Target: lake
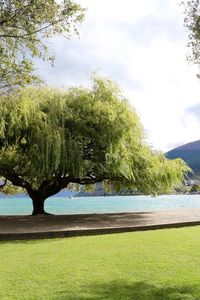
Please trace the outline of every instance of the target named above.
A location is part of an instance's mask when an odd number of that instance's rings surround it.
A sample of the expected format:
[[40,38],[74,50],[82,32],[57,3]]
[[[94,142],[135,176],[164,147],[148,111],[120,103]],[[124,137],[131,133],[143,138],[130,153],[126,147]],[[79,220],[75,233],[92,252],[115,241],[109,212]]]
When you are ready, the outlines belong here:
[[[47,212],[57,214],[75,214],[98,213],[108,213],[152,211],[167,210],[183,208],[200,208],[200,195],[164,195],[156,197],[146,196],[122,196],[90,197],[70,197],[57,194],[59,195],[51,197],[45,201],[45,208]],[[31,199],[24,195],[6,196],[0,195],[0,215],[22,215],[31,214],[32,210]]]

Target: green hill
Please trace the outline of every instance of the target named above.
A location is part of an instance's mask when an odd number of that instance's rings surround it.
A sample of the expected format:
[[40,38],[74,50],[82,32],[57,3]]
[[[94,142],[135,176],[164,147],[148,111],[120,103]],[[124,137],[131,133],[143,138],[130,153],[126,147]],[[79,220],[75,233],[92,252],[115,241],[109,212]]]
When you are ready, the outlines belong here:
[[167,157],[171,159],[180,158],[184,160],[192,169],[195,173],[200,173],[200,140],[192,142],[191,142],[173,149],[169,151],[165,154],[166,156]]

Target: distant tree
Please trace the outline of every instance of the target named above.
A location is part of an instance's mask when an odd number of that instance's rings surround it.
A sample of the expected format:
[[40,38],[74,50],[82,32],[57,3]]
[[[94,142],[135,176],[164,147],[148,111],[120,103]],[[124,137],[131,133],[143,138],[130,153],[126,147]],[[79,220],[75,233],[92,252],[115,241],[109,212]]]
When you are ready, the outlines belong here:
[[199,65],[200,61],[200,4],[199,0],[193,0],[185,1],[187,0],[183,1],[183,2],[185,9],[185,24],[188,30],[188,36],[189,40],[188,45],[190,49],[190,54],[188,58],[193,62]]
[[167,160],[163,154],[152,151],[145,142],[142,127],[135,111],[128,103],[117,86],[110,80],[95,78],[91,89],[77,88],[72,88],[67,91],[47,88],[28,88],[17,98],[13,96],[0,98],[0,176],[5,179],[5,186],[2,183],[2,192],[6,191],[6,186],[11,184],[25,189],[32,200],[33,206],[33,214],[44,214],[44,200],[72,184],[88,185],[103,182],[106,186],[111,184],[117,189],[123,187],[137,190],[145,194],[170,193],[183,179],[184,175],[189,169],[182,160]]
[[13,92],[13,89],[26,84],[40,80],[33,72],[34,70],[34,65],[33,58],[39,58],[53,60],[53,56],[48,55],[47,40],[54,35],[64,33],[68,39],[73,32],[77,33],[77,24],[82,21],[84,14],[84,10],[78,4],[71,0],[0,0],[0,94],[7,92]]

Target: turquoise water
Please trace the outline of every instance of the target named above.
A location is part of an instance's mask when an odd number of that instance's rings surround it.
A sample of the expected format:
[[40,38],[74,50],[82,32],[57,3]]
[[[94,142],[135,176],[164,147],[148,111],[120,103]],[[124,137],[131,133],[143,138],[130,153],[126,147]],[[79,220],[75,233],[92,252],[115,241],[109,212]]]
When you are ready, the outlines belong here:
[[[144,196],[124,196],[90,197],[77,197],[71,198],[63,196],[52,197],[46,200],[45,204],[45,208],[47,212],[58,214],[74,214],[97,213],[115,213],[119,212],[150,211],[174,209],[183,208],[200,208],[200,195],[163,195],[158,197]],[[31,214],[32,208],[31,204],[31,200],[26,196],[21,196],[0,196],[0,215],[20,215]]]

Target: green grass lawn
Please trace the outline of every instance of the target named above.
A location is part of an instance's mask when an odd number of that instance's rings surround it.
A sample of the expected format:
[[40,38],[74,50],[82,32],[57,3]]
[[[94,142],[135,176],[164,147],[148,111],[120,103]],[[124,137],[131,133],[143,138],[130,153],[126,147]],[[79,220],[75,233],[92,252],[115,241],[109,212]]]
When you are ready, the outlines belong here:
[[68,299],[77,300],[109,299],[114,300],[145,300],[158,299],[162,300],[175,299],[187,300],[200,299],[200,227],[141,232],[87,237],[31,241],[0,242],[0,300],[10,299],[45,300],[51,299],[60,300]]

